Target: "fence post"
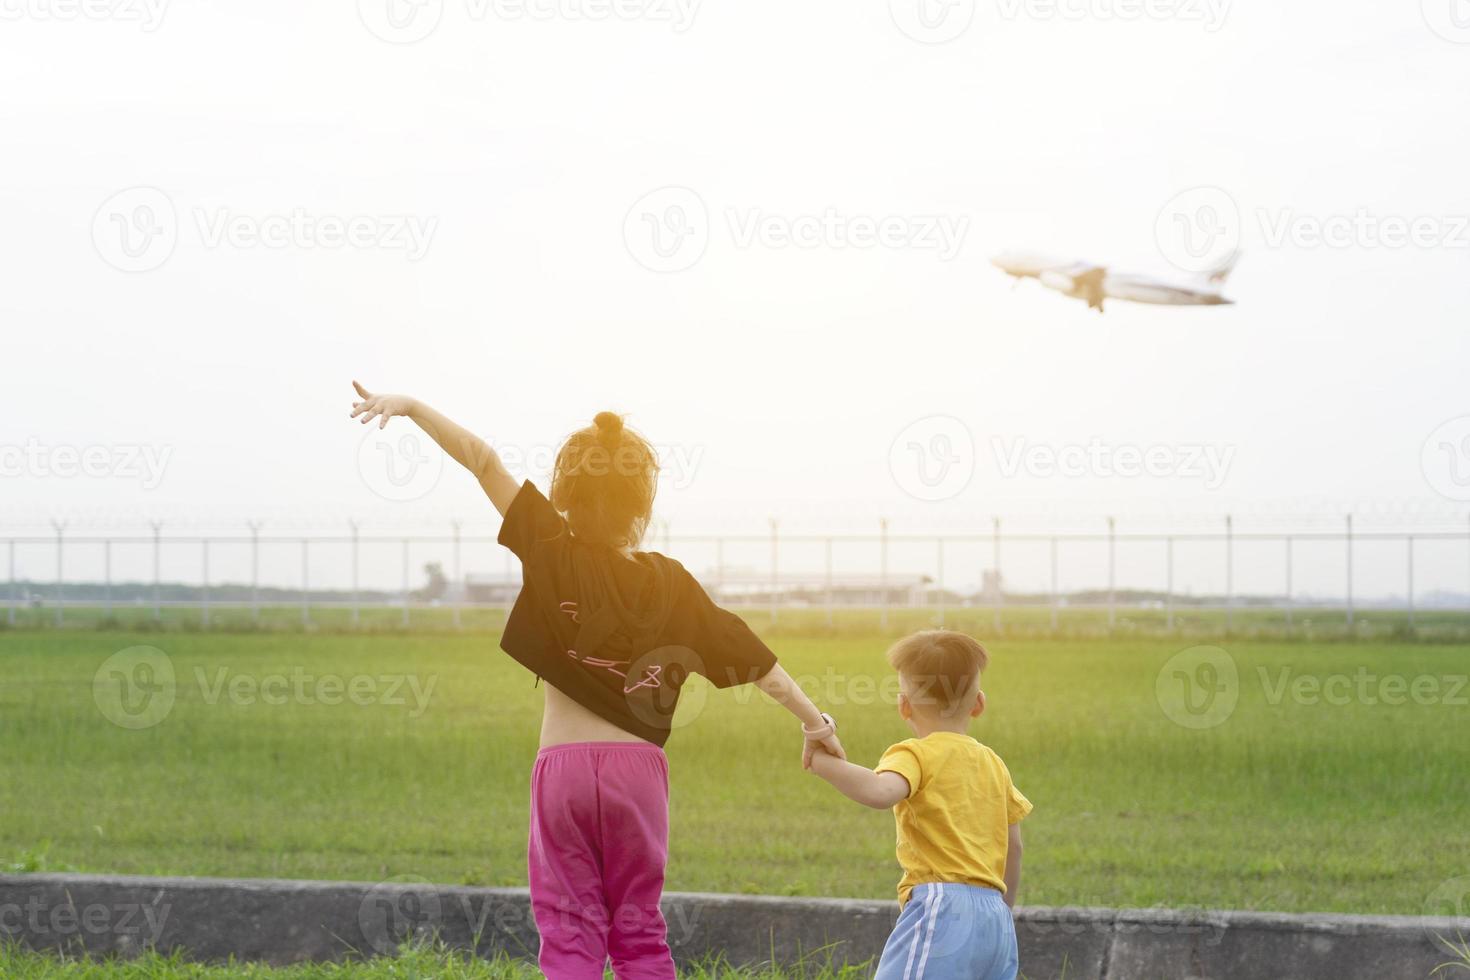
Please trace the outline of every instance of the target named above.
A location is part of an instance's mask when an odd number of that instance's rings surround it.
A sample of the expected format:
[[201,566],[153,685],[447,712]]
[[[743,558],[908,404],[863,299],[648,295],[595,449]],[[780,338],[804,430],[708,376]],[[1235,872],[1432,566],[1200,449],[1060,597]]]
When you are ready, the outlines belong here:
[[410,543],[408,538],[403,538],[402,543],[402,604],[401,623],[404,628],[409,625],[410,580],[409,549]]
[[1346,587],[1347,591],[1346,602],[1346,623],[1350,630],[1354,624],[1353,569],[1353,516],[1349,513],[1346,517]]
[[200,593],[200,606],[201,628],[207,630],[209,626],[209,552],[210,540],[206,537],[201,539],[201,565],[202,581]]
[[62,627],[64,621],[62,604],[63,598],[63,584],[64,562],[63,558],[65,522],[53,520],[52,523],[56,533],[57,552],[56,557],[56,606],[54,620],[56,628]]
[[12,627],[16,624],[17,594],[18,589],[16,577],[16,542],[13,537],[9,542],[9,559],[8,563],[9,593],[7,615],[7,624]]
[[258,625],[260,616],[258,591],[259,585],[259,536],[260,522],[252,521],[246,522],[251,534],[251,617],[254,624]]
[[110,538],[104,540],[104,615],[106,620],[111,620],[113,615],[111,560],[111,548],[112,542]]
[[455,519],[452,523],[453,531],[453,551],[452,555],[454,580],[456,591],[454,595],[454,601],[452,615],[454,628],[458,630],[462,628],[461,619],[461,600],[463,593],[463,586],[461,564],[461,522]]
[[998,635],[1001,631],[1001,613],[1003,586],[1001,570],[1001,545],[1000,522],[999,517],[994,517],[992,532],[994,583],[994,591],[992,599],[993,609],[993,629]]
[[303,628],[310,627],[309,540],[303,537],[301,541],[302,576],[302,622]]
[[161,521],[150,521],[152,531],[153,547],[153,614],[155,623],[161,623],[161,603],[160,592],[161,570]]
[[1288,535],[1285,540],[1286,544],[1286,605],[1285,612],[1287,633],[1291,634],[1293,627],[1294,597],[1293,570],[1293,538]]
[[943,628],[945,616],[944,575],[944,539],[939,537],[936,541],[937,546],[936,591],[936,601],[938,609],[937,620],[938,627]]
[[1107,610],[1108,628],[1111,633],[1115,625],[1116,601],[1116,586],[1115,573],[1116,567],[1115,556],[1115,521],[1114,517],[1107,517],[1108,531],[1108,606]]
[[1058,540],[1056,536],[1052,536],[1050,543],[1051,589],[1051,628],[1054,633],[1059,629],[1059,604],[1060,600],[1059,589],[1058,546]]
[[1171,633],[1174,628],[1174,537],[1171,535],[1166,538],[1166,630]]
[[723,605],[726,601],[723,594],[724,580],[724,537],[717,537],[715,541],[715,583],[716,602]]
[[1411,534],[1407,538],[1407,599],[1408,625],[1411,632],[1415,627],[1414,566],[1415,556],[1415,538]]
[[350,548],[351,552],[351,625],[355,628],[359,627],[360,621],[359,558],[359,523],[353,519],[349,519],[350,534],[351,540]]
[[831,628],[834,623],[833,544],[832,538],[828,537],[825,542],[825,595],[826,617],[827,626]]
[[1233,518],[1230,514],[1225,516],[1226,572],[1226,593],[1225,628],[1228,635],[1233,625],[1234,595],[1233,590]]
[[772,624],[776,623],[778,618],[777,598],[778,586],[778,520],[770,517],[770,566],[769,619]]
[[880,522],[880,629],[887,630],[888,624],[888,521],[885,517]]

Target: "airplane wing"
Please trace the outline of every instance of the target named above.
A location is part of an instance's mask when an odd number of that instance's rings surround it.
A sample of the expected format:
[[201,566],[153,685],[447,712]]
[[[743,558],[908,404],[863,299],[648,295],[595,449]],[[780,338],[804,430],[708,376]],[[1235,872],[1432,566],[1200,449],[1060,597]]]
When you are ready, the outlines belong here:
[[1090,307],[1102,312],[1104,300],[1106,296],[1104,285],[1108,271],[1106,267],[1087,263],[1078,263],[1064,270],[1057,270],[1045,273],[1041,277],[1044,284],[1065,294],[1084,299]]

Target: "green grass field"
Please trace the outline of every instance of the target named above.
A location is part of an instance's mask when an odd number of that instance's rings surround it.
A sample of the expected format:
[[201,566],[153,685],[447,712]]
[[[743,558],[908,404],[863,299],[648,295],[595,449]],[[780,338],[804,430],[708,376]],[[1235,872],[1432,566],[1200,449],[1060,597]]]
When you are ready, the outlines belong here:
[[[374,880],[408,874],[448,883],[523,885],[528,773],[535,751],[540,696],[529,676],[498,651],[494,632],[354,634],[0,630],[0,868]],[[1220,721],[1203,729],[1177,724],[1160,705],[1160,671],[1189,641],[1148,636],[1085,640],[1002,636],[991,641],[990,710],[973,732],[1000,752],[1037,809],[1028,822],[1022,903],[1419,913],[1437,884],[1470,872],[1470,689],[1470,647],[1449,644],[1219,640],[1237,669],[1236,703],[1228,718],[1175,712],[1187,724]],[[799,737],[788,716],[748,687],[718,693],[695,681],[686,692],[669,750],[673,785],[670,889],[890,898],[896,879],[891,816],[853,806],[798,767]],[[788,618],[769,630],[753,617],[791,672],[840,719],[851,756],[870,765],[887,745],[907,735],[889,699],[882,653],[888,641],[871,622],[843,622],[833,632]],[[140,643],[161,649],[175,676],[172,705],[150,728],[115,725],[117,683],[104,661]],[[1189,677],[1213,681],[1198,664],[1175,662],[1162,675],[1165,695]]]
[[[490,962],[462,953],[424,948],[403,948],[396,957],[334,964],[308,964],[279,968],[249,963],[205,965],[190,962],[179,956],[144,955],[132,960],[95,960],[28,952],[0,946],[0,975],[9,980],[536,980],[543,975],[527,962],[504,958]],[[806,967],[757,971],[739,970],[717,963],[680,971],[683,980],[863,980],[867,972],[856,967],[832,969],[816,964]]]

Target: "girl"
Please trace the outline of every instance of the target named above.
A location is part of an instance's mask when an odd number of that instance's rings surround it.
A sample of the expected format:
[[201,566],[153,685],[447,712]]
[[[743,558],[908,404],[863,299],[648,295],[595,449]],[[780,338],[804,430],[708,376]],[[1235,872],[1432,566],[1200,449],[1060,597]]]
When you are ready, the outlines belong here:
[[719,688],[752,682],[798,717],[806,734],[805,765],[818,749],[845,759],[831,717],[821,714],[741,619],[714,604],[692,576],[673,558],[636,549],[651,516],[659,464],[650,445],[613,413],[599,413],[593,425],[573,433],[556,454],[549,501],[528,481],[518,486],[490,445],[433,409],[405,395],[373,395],[354,381],[362,401],[354,402],[352,417],[384,426],[393,415],[411,419],[475,477],[504,520],[498,540],[522,560],[524,582],[502,635],[501,648],[547,683],[539,751],[532,776],[528,872],[533,912],[541,936],[540,967],[550,980],[600,980],[609,957],[618,980],[673,980],[675,973],[659,904],[667,858],[668,782],[665,744],[681,686],[690,673],[699,673]]

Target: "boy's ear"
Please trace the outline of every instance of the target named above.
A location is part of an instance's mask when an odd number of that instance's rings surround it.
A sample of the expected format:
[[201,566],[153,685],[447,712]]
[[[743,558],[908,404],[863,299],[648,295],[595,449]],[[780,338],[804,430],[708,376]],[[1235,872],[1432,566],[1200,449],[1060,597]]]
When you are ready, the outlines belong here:
[[912,718],[913,711],[912,704],[907,694],[901,692],[898,697],[898,707],[901,718],[906,721]]
[[987,702],[983,690],[977,693],[975,703],[970,712],[970,717],[977,718],[985,711]]

